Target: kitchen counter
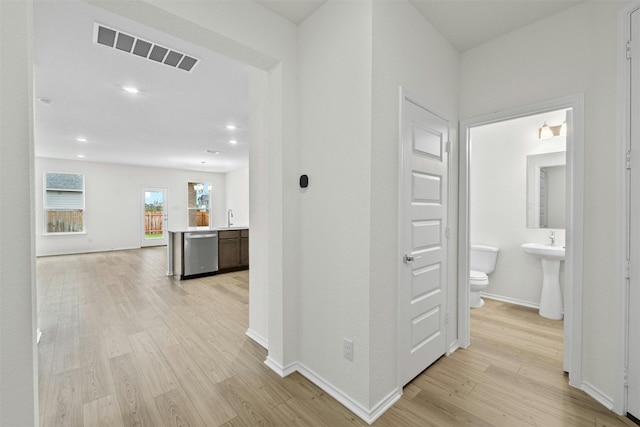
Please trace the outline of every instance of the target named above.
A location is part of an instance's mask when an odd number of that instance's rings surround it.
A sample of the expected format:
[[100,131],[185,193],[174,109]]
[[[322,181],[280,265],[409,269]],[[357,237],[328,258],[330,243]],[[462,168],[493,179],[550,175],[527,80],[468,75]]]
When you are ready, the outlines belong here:
[[[248,268],[248,232],[249,228],[246,226],[233,226],[229,227],[196,228],[168,230],[167,255],[167,276],[177,275],[182,277],[183,273],[183,246],[182,242],[184,233],[206,234],[214,231],[218,231],[231,237],[228,232],[238,231],[238,256],[240,260],[237,267],[231,267],[228,263],[227,251],[223,249],[222,256],[224,259],[218,259],[223,262],[220,270],[227,271],[231,271]],[[223,239],[223,247],[228,249],[232,242],[227,239]],[[232,265],[236,261],[231,261]],[[220,252],[217,256],[221,256]]]

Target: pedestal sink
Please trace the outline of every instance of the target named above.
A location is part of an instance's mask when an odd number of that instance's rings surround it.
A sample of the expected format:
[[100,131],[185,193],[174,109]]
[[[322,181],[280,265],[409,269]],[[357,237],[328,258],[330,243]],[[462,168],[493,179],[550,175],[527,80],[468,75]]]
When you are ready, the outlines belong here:
[[536,256],[541,259],[543,271],[543,277],[542,294],[540,304],[539,314],[544,317],[558,320],[563,318],[562,310],[563,306],[563,302],[559,279],[560,264],[565,258],[565,248],[561,246],[536,243],[525,243],[520,246],[527,253]]

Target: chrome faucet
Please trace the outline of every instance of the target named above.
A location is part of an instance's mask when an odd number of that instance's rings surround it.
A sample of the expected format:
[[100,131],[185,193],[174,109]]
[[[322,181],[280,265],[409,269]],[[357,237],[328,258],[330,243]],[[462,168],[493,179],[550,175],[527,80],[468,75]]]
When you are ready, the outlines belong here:
[[228,221],[228,223],[227,227],[230,227],[234,224],[231,221],[231,217],[232,219],[234,215],[233,214],[232,209],[228,209],[227,217]]
[[555,243],[555,235],[554,231],[551,231],[550,234],[549,239],[550,237],[550,244],[553,246]]

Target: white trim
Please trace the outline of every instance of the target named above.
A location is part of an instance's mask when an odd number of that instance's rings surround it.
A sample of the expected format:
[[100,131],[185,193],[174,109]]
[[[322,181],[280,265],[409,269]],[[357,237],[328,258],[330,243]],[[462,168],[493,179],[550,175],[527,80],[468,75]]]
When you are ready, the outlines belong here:
[[584,94],[578,94],[463,120],[460,121],[459,166],[459,193],[458,216],[459,220],[458,251],[458,321],[460,346],[467,347],[470,343],[470,316],[468,307],[469,235],[469,203],[470,129],[473,127],[565,108],[571,108],[573,115],[573,144],[567,144],[567,170],[571,177],[568,193],[569,200],[568,209],[568,222],[566,230],[567,255],[565,262],[565,288],[566,300],[570,303],[564,308],[569,315],[565,317],[566,336],[570,344],[564,348],[567,358],[567,370],[569,374],[569,385],[580,389],[582,381],[582,296],[583,232],[584,154]]
[[591,397],[601,404],[609,410],[613,410],[614,406],[613,400],[608,396],[600,391],[600,390],[593,386],[587,381],[583,381],[580,388]]
[[248,328],[245,334],[254,341],[266,350],[268,350],[268,343],[267,339],[266,339],[250,328]]
[[633,2],[620,10],[618,14],[617,67],[617,90],[618,104],[617,127],[619,131],[617,135],[617,200],[618,212],[616,236],[617,258],[618,262],[616,278],[616,305],[618,309],[616,335],[616,361],[614,397],[612,410],[620,415],[625,414],[628,407],[627,389],[625,385],[626,370],[628,365],[628,330],[629,318],[628,297],[629,283],[626,277],[626,261],[628,254],[630,232],[629,225],[629,204],[630,190],[626,170],[626,153],[630,146],[631,116],[630,108],[631,84],[631,76],[628,62],[626,55],[626,44],[631,36],[631,14],[640,8],[640,2]]
[[498,295],[487,293],[482,292],[481,295],[486,298],[512,304],[531,308],[538,309],[540,308],[540,304],[522,300]]
[[[140,189],[140,195],[141,199],[139,215],[140,223],[140,229],[139,233],[140,245],[141,248],[158,246],[164,246],[168,245],[169,236],[168,227],[168,220],[169,212],[168,208],[169,204],[169,191],[167,187],[141,186]],[[162,193],[163,197],[163,238],[159,239],[146,239],[145,228],[145,224],[146,192],[151,192]]]
[[268,355],[264,363],[278,375],[283,378],[297,371],[297,366],[299,366],[295,362],[290,364],[285,367],[281,365],[275,360]]
[[374,422],[387,410],[402,397],[402,388],[396,388],[370,409],[366,408],[339,389],[335,387],[329,382],[299,362],[296,367],[298,372],[320,388],[357,416],[370,425]]
[[450,344],[446,354],[448,356],[455,352],[456,350],[460,348],[460,345],[458,340],[455,340]]

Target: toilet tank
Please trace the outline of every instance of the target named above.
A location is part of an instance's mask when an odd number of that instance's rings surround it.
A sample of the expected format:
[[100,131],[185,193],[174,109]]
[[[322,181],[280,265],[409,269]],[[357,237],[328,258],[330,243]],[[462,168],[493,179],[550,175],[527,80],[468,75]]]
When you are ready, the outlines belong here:
[[489,274],[493,272],[495,268],[499,248],[485,245],[470,245],[470,268],[471,270],[483,272]]

